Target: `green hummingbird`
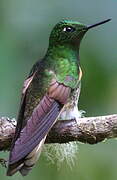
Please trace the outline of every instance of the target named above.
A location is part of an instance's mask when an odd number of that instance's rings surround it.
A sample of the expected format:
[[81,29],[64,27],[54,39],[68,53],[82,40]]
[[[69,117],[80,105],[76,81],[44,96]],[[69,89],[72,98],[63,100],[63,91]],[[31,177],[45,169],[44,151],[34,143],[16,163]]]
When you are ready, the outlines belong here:
[[78,122],[79,113],[77,105],[78,97],[78,88],[79,90],[82,74],[80,66],[79,51],[80,44],[83,37],[88,30],[94,27],[110,21],[110,19],[106,20],[101,22],[93,25],[88,26],[78,22],[69,20],[63,20],[56,24],[51,33],[49,41],[49,46],[45,55],[43,59],[35,63],[28,77],[24,82],[21,101],[16,130],[14,138],[12,142],[8,164],[7,175],[10,176],[19,171],[23,176],[27,175],[32,168],[35,164],[39,157],[44,143],[47,135],[50,130],[58,118],[67,119],[75,118]]

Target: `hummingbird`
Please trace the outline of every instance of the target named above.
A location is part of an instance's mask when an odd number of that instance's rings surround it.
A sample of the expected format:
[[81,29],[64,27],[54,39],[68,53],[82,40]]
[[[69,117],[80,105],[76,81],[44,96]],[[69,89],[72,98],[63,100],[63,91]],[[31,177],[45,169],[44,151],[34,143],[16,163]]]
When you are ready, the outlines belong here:
[[39,157],[43,147],[46,138],[48,133],[52,127],[59,118],[76,119],[77,123],[79,114],[77,103],[78,103],[78,90],[81,84],[82,72],[80,65],[79,50],[80,44],[83,37],[88,30],[97,26],[106,23],[112,19],[107,19],[107,20],[91,25],[86,25],[76,21],[67,20],[63,20],[56,24],[52,31],[50,35],[48,48],[44,58],[36,62],[32,68],[27,78],[24,82],[22,93],[20,108],[17,120],[17,125],[14,137],[11,146],[8,164],[7,175],[11,176],[18,171],[20,172],[22,176],[26,176],[33,167],[37,161]]

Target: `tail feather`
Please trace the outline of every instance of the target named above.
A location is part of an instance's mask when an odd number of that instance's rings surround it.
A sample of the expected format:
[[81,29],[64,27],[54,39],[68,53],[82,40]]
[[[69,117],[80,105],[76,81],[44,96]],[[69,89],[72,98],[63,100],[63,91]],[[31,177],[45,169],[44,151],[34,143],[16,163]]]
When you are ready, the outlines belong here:
[[19,171],[22,175],[22,176],[26,176],[33,167],[39,158],[40,155],[43,147],[44,141],[45,143],[46,135],[41,141],[31,153],[29,153],[28,157],[27,155],[24,161],[24,164]]

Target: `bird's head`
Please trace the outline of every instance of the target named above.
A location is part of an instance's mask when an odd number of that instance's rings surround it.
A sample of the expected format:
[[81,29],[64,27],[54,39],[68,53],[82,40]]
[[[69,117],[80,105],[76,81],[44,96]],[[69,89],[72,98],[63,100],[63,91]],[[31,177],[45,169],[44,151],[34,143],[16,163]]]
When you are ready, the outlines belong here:
[[56,24],[52,31],[50,35],[50,39],[49,41],[50,45],[55,45],[53,46],[60,45],[65,45],[65,44],[74,46],[78,46],[80,43],[85,33],[90,29],[94,27],[107,22],[111,20],[109,19],[106,20],[99,23],[93,24],[95,25],[90,25],[88,26],[76,21],[64,20],[63,20]]

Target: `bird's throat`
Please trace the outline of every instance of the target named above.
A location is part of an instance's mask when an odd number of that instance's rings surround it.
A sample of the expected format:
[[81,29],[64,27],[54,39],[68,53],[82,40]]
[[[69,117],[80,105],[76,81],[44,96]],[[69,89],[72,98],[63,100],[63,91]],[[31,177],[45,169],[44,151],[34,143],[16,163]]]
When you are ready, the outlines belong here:
[[59,83],[63,83],[67,86],[72,87],[70,88],[75,88],[77,85],[78,80],[79,76],[79,51],[72,48],[68,46],[56,46],[50,49],[49,48],[46,57],[46,58],[50,65],[51,63],[51,70],[55,72],[57,80]]
[[66,45],[61,45],[53,46],[48,48],[46,56],[48,56],[54,59],[59,58],[57,59],[61,58],[65,58],[70,59],[79,60],[79,47],[74,47],[73,45],[73,47],[69,45],[64,44]]

